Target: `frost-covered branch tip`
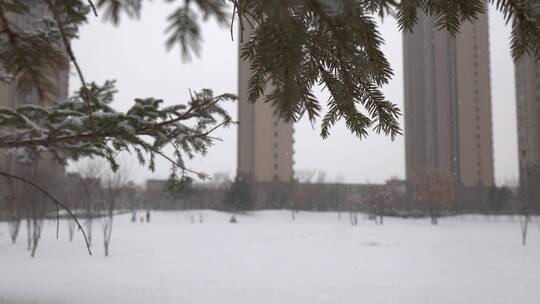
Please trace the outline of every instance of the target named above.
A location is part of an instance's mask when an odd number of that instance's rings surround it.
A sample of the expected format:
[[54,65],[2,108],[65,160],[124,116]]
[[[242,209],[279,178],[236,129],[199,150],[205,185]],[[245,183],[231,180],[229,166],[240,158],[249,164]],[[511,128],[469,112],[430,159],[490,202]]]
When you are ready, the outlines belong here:
[[[87,95],[91,101],[91,114],[87,113],[87,105],[82,98],[82,89],[66,102],[58,103],[51,107],[43,107],[36,105],[24,105],[13,109],[0,106],[0,149],[9,149],[17,155],[26,155],[43,151],[48,151],[63,161],[68,158],[77,159],[84,157],[102,157],[108,160],[113,170],[117,169],[116,155],[122,151],[127,151],[136,155],[140,163],[147,166],[151,170],[155,170],[155,156],[162,156],[171,162],[174,170],[186,171],[202,176],[199,172],[193,171],[185,166],[184,159],[193,157],[197,154],[205,154],[217,138],[210,135],[217,129],[234,123],[222,106],[224,101],[237,99],[234,95],[228,94],[214,96],[211,90],[206,89],[193,93],[189,103],[163,107],[163,100],[152,98],[136,99],[130,109],[125,112],[116,111],[110,105],[116,91],[113,81],[107,81],[102,87],[92,83],[87,86]],[[163,150],[170,144],[173,148],[172,155],[167,156]],[[96,128],[91,126],[90,116]]]

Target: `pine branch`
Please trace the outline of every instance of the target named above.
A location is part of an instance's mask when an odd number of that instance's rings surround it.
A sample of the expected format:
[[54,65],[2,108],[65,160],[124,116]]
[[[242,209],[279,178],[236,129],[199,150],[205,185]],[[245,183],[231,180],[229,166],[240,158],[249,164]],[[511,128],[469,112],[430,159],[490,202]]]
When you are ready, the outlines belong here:
[[[88,97],[88,88],[83,74],[79,64],[72,49],[70,40],[67,34],[62,21],[56,8],[51,0],[43,0],[46,4],[54,19],[59,30],[63,45],[64,45],[66,52],[74,66],[77,72],[80,81],[83,88],[82,97],[85,102],[87,106],[87,113],[89,117],[90,122],[90,126],[93,130],[95,127],[92,114],[91,109],[90,101]],[[93,5],[92,1],[89,2],[97,16],[97,13]]]
[[[0,149],[28,149],[35,152],[45,149],[62,159],[66,157],[77,159],[83,156],[105,157],[114,171],[117,167],[115,156],[121,151],[136,152],[141,164],[146,164],[147,159],[142,154],[148,154],[148,168],[154,170],[154,154],[164,156],[162,151],[166,145],[171,144],[175,147],[174,154],[177,160],[171,163],[175,166],[181,165],[180,169],[202,176],[201,173],[186,168],[181,158],[184,154],[190,158],[196,153],[204,154],[214,141],[219,139],[210,135],[218,129],[233,124],[231,117],[220,107],[223,101],[234,100],[235,96],[228,94],[213,96],[211,91],[205,90],[195,93],[188,105],[179,105],[161,108],[162,100],[148,99],[137,99],[132,107],[124,113],[118,112],[109,107],[108,103],[112,101],[112,95],[115,91],[113,82],[107,82],[102,88],[93,84],[89,87],[90,98],[95,101],[92,105],[92,115],[97,128],[91,128],[86,106],[81,96],[83,88],[70,101],[59,104],[51,108],[44,108],[32,105],[21,106],[14,110],[0,107]],[[17,132],[10,131],[12,126],[16,126]]]

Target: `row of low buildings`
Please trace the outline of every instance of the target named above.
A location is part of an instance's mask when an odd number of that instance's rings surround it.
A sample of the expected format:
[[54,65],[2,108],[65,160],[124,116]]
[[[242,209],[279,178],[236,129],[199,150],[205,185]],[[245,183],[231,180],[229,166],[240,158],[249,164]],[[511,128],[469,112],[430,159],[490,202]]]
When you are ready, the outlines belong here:
[[[383,184],[354,184],[332,183],[301,183],[281,182],[277,180],[267,182],[249,183],[248,196],[250,200],[248,209],[280,209],[303,210],[317,210],[321,211],[330,210],[346,210],[369,211],[371,207],[370,197],[382,191],[392,191],[387,203],[396,209],[405,209],[406,199],[404,181],[390,180]],[[168,190],[168,180],[156,179],[148,179],[145,189],[140,189],[142,200],[140,205],[145,208],[166,209],[207,209],[230,210],[232,206],[227,206],[226,198],[232,186],[232,181],[226,181],[219,184],[213,183],[197,183],[187,186],[181,191]],[[377,202],[378,206],[383,202]]]

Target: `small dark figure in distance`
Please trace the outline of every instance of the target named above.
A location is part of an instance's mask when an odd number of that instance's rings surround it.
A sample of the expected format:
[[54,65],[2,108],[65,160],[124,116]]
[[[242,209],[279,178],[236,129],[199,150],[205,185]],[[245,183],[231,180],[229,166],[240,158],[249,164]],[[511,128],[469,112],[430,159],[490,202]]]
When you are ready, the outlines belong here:
[[137,218],[136,213],[134,210],[132,214],[131,222],[135,223]]
[[148,224],[150,221],[150,212],[151,211],[147,210],[146,215],[146,220]]
[[231,217],[229,222],[232,223],[237,223],[237,220],[235,216],[234,215]]

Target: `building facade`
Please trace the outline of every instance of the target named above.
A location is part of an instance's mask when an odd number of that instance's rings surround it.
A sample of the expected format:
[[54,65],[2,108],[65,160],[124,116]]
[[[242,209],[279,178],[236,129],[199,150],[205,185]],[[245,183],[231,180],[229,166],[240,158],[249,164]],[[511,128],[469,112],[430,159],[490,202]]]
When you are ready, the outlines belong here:
[[473,23],[467,22],[462,25],[460,32],[455,37],[445,30],[437,30],[433,18],[425,15],[419,15],[419,21],[410,33],[405,33],[403,39],[404,61],[404,75],[406,176],[409,181],[424,168],[436,168],[445,170],[454,176],[459,193],[474,192],[474,189],[491,187],[494,183],[492,125],[489,49],[488,17],[486,13]]
[[525,57],[515,64],[516,97],[517,113],[519,169],[520,183],[521,186],[527,185],[531,175],[539,174],[536,172],[540,166],[540,62],[536,62],[533,57]]
[[[49,106],[56,102],[60,102],[66,99],[68,94],[69,69],[59,71],[51,71],[49,78],[53,79],[54,87],[51,91],[53,94],[46,100],[40,100],[36,91],[26,92],[21,92],[17,87],[16,80],[9,83],[0,83],[0,106],[13,108],[25,104],[35,104],[45,106]],[[6,155],[5,151],[0,151],[0,168],[10,171],[22,171],[31,176],[35,170],[47,172],[52,176],[64,174],[64,166],[55,160],[48,154],[41,154],[39,162],[34,164],[19,165],[12,155]],[[21,31],[32,30],[43,26],[42,21],[44,17],[50,15],[50,13],[44,4],[36,3],[31,9],[31,14],[24,15],[12,14],[7,15],[11,28],[16,31]],[[69,63],[67,55],[65,59]]]
[[[274,110],[271,104],[260,101],[254,104],[248,103],[248,82],[251,75],[249,62],[239,59],[239,76],[238,129],[238,151],[237,174],[257,182],[268,182],[272,181],[289,182],[293,180],[293,155],[294,131],[292,122],[285,122]],[[252,31],[247,25],[243,33],[244,39],[239,39],[239,52],[243,46],[242,41],[246,42]],[[267,86],[267,92],[272,91],[271,84]]]

